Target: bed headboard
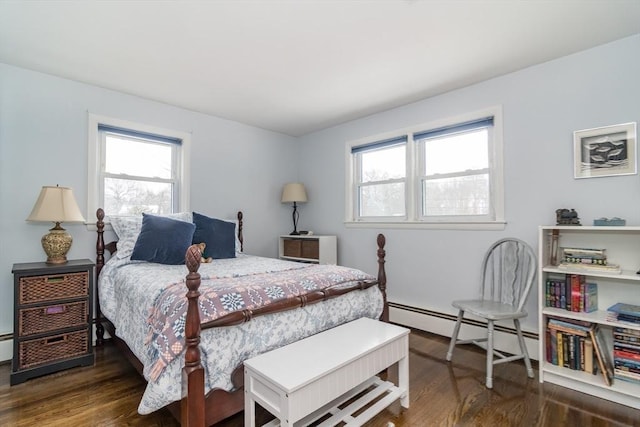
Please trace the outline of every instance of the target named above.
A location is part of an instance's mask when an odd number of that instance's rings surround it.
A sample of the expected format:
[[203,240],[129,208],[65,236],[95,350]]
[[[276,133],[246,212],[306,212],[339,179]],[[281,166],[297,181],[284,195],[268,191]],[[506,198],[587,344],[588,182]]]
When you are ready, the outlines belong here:
[[[97,231],[96,254],[96,278],[99,276],[100,272],[106,261],[105,258],[105,249],[111,257],[117,250],[117,241],[112,241],[106,244],[104,241],[104,231],[105,225],[104,221],[105,215],[104,209],[100,208],[96,211],[97,223],[96,221]],[[243,243],[243,215],[242,211],[237,211],[237,221],[238,225],[237,230],[237,236],[240,243],[241,252],[244,250]]]

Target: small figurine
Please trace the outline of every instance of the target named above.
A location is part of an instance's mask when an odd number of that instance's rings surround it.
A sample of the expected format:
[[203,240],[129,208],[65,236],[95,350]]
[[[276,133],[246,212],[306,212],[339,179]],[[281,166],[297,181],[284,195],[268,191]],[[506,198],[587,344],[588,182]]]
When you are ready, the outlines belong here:
[[556,217],[557,225],[571,225],[580,226],[581,224],[579,219],[578,214],[574,209],[561,209],[556,209]]

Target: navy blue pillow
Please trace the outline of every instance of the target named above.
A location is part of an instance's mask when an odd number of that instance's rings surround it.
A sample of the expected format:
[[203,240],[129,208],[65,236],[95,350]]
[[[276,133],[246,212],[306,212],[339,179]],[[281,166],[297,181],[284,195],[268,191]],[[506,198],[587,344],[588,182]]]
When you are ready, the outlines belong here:
[[195,225],[189,222],[177,220],[165,217],[156,216],[143,213],[143,217],[141,231],[136,241],[131,258],[133,260],[139,260],[172,265],[184,264],[186,251],[191,244],[195,229]]
[[233,258],[236,256],[235,247],[235,223],[218,219],[212,218],[193,212],[193,219],[195,226],[195,230],[192,241],[195,244],[202,243],[206,244],[204,256],[216,259]]

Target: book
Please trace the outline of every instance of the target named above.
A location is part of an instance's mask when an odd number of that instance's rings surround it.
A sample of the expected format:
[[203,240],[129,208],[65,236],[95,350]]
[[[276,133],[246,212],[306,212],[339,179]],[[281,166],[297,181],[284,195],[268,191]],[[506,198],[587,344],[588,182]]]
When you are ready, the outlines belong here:
[[640,336],[640,330],[628,328],[618,327],[614,327],[614,332],[617,333],[625,334],[630,335]]
[[616,313],[619,315],[621,314],[627,316],[636,317],[640,320],[640,306],[620,302],[613,305],[607,309],[607,311]]
[[557,342],[556,335],[555,337],[556,331],[547,327],[548,340],[547,338],[548,348],[548,357],[547,361],[551,364],[558,365]]
[[614,316],[617,321],[621,321],[634,324],[640,324],[640,317],[635,316],[631,316],[619,313]]
[[607,260],[605,259],[594,258],[574,257],[566,257],[561,261],[563,262],[571,264],[586,264],[603,265],[607,265]]
[[614,369],[618,369],[626,371],[640,374],[640,364],[636,361],[628,359],[615,359],[614,362]]
[[621,350],[615,350],[614,348],[613,353],[613,357],[614,363],[620,360],[630,360],[637,363],[640,363],[640,354],[635,353],[631,353],[627,351]]
[[593,374],[595,374],[593,359],[594,351],[592,342],[590,338],[585,338],[584,343],[584,371]]
[[614,333],[614,339],[619,342],[622,342],[633,343],[637,345],[640,344],[640,337],[634,335],[630,335]]
[[557,355],[557,365],[559,366],[563,366],[564,355],[563,350],[563,333],[560,331],[556,331]]
[[612,365],[609,360],[607,356],[607,352],[602,339],[599,335],[599,328],[596,326],[589,331],[591,340],[593,344],[595,354],[596,354],[597,363],[600,371],[601,371],[606,385],[609,386],[611,385],[611,379],[613,376],[613,370]]
[[[586,276],[578,274],[569,274],[568,277],[571,301],[570,305],[571,311],[577,312],[581,311],[581,288],[583,291],[586,281]],[[583,301],[582,305],[584,305]]]
[[582,295],[582,302],[583,302],[581,311],[589,313],[589,312],[593,312],[598,310],[598,302],[597,283],[585,283],[583,288]]
[[632,343],[627,343],[618,341],[614,341],[613,346],[614,346],[614,350],[619,350],[637,354],[640,355],[640,345]]
[[587,256],[596,257],[602,257],[606,258],[606,249],[600,248],[583,248],[567,247],[563,247],[562,250],[563,258],[564,256],[575,257]]
[[569,271],[578,272],[582,274],[603,273],[612,274],[621,274],[621,269],[619,265],[615,264],[602,265],[588,264],[578,264],[561,262],[558,266],[558,269],[563,270]]
[[556,325],[578,331],[588,331],[593,328],[593,323],[586,321],[565,318],[561,318],[550,316],[547,319],[548,325]]
[[626,371],[619,369],[615,369],[614,372],[614,378],[628,381],[639,382],[640,380],[640,374],[638,374]]

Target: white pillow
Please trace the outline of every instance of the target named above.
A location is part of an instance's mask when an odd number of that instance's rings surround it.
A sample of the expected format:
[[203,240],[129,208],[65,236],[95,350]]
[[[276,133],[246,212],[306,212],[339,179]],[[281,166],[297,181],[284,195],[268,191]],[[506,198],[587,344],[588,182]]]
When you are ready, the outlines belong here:
[[239,222],[238,220],[225,220],[223,221],[233,222],[235,225],[235,249],[236,253],[242,253],[242,244],[240,241],[238,236]]
[[[137,216],[110,216],[109,220],[115,233],[118,237],[116,257],[120,259],[130,257],[133,251],[134,247],[142,228],[142,215]],[[181,212],[157,216],[166,217],[187,222],[193,222],[192,212]]]

